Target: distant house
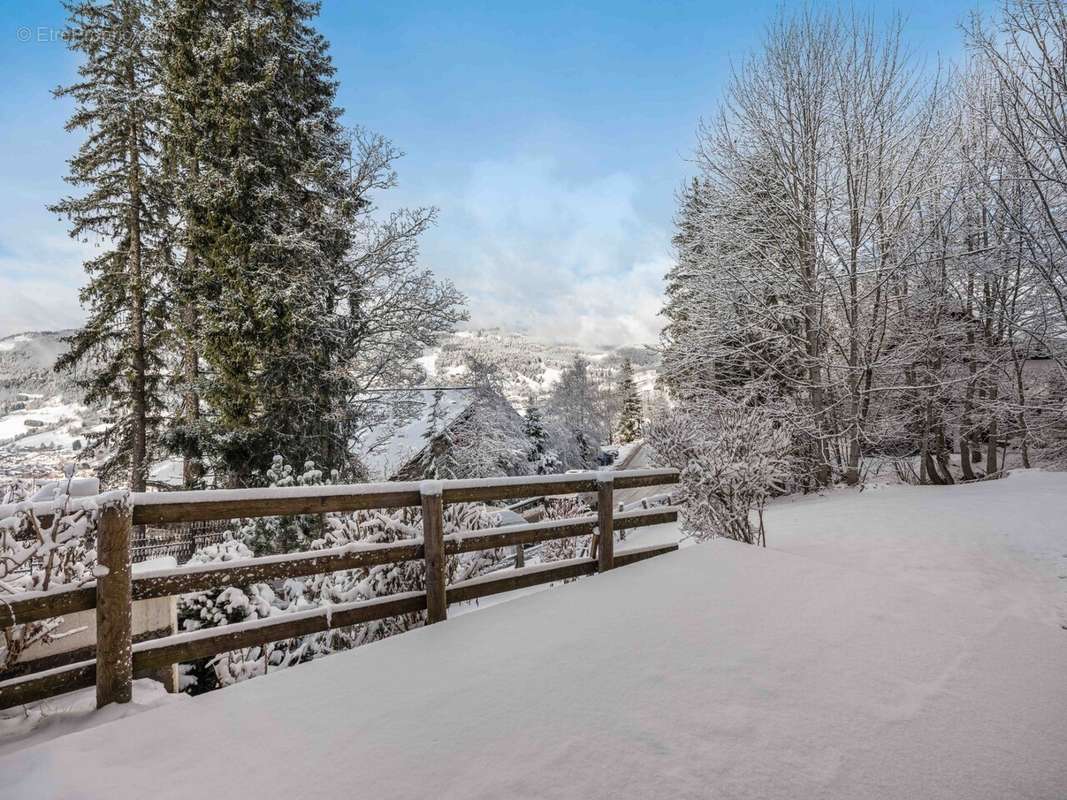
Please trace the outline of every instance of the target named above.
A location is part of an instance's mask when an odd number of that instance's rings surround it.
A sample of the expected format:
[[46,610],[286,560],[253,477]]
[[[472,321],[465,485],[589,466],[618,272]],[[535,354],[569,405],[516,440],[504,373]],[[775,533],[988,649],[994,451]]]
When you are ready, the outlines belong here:
[[356,445],[356,453],[366,469],[369,481],[398,480],[418,480],[431,473],[434,464],[453,464],[476,453],[479,464],[471,467],[471,477],[484,477],[488,474],[521,474],[529,444],[523,432],[523,419],[503,396],[469,387],[426,389],[398,392],[395,398],[383,397],[384,402],[395,402],[397,412],[364,433]]
[[381,402],[390,406],[393,410],[384,420],[361,435],[354,450],[367,471],[369,481],[400,479],[401,474],[407,475],[411,473],[410,465],[427,447],[428,441],[426,435],[435,414],[440,414],[439,422],[444,428],[453,425],[469,411],[474,399],[474,390],[470,388],[448,388],[439,390],[427,389],[381,394]]

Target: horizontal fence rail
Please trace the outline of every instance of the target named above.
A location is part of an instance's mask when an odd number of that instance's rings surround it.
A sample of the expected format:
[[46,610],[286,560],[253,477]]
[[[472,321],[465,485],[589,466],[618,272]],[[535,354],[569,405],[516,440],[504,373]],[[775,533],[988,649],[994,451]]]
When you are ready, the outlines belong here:
[[[133,525],[354,511],[359,510],[416,507],[421,505],[420,481],[399,483],[336,485],[313,487],[296,487],[133,494]],[[591,493],[598,491],[597,472],[551,476],[440,481],[444,503],[483,502],[531,497]],[[624,470],[610,473],[616,489],[629,489],[678,483],[678,470]]]
[[[97,684],[98,704],[128,701],[131,678],[152,676],[175,664],[240,649],[406,614],[428,612],[428,623],[444,620],[448,605],[562,580],[590,575],[676,550],[677,544],[659,545],[614,553],[613,536],[600,537],[601,530],[610,532],[677,521],[678,506],[614,512],[611,491],[678,483],[676,470],[635,470],[526,478],[248,490],[133,494],[132,511],[119,526],[115,514],[107,514],[111,561],[120,550],[127,555],[94,582],[78,587],[15,595],[0,601],[0,628],[97,608],[98,622],[97,658],[0,682],[0,709]],[[129,574],[131,525],[407,507],[423,506],[424,538],[385,544],[355,544],[331,549],[256,558],[221,564],[206,564]],[[128,622],[131,602],[193,592],[417,560],[426,561],[426,590],[316,608],[134,643]],[[597,493],[598,514],[442,535],[444,504],[572,494]],[[442,557],[581,536],[592,536],[591,556],[497,572],[445,586]],[[434,557],[428,557],[427,542],[433,544]]]

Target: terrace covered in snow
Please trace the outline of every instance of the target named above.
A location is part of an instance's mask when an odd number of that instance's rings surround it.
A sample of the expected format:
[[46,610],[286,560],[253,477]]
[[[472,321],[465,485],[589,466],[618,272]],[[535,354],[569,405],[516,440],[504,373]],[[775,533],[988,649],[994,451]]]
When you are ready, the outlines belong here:
[[1062,629],[1067,565],[1067,475],[1034,473],[967,487],[899,487],[785,503],[772,509],[768,550],[720,540],[542,592],[193,699],[184,698],[0,758],[0,797],[69,798],[309,797],[442,798],[924,798],[1064,798],[1067,787],[1067,633]]

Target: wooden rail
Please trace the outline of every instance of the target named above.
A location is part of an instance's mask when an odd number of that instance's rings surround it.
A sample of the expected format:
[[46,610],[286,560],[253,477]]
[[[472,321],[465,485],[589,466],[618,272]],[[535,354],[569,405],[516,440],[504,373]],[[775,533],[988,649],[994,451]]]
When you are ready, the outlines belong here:
[[[223,490],[134,494],[133,524],[157,524],[271,516],[343,512],[381,508],[418,507],[423,503],[419,482],[339,485],[318,487],[294,487],[248,490]],[[498,479],[441,481],[443,503],[482,502],[531,497],[598,492],[597,472],[573,474]],[[677,470],[650,470],[622,470],[611,473],[617,490],[678,483]]]
[[[229,651],[426,610],[428,624],[446,620],[449,604],[612,569],[678,549],[674,543],[615,554],[613,531],[676,521],[678,508],[614,512],[612,490],[678,483],[675,470],[635,470],[631,471],[475,481],[429,481],[418,484],[386,484],[254,490],[136,494],[126,512],[110,506],[103,514],[98,536],[99,576],[94,585],[13,596],[0,604],[0,628],[96,608],[98,633],[96,659],[0,682],[0,709],[95,685],[98,705],[129,701],[133,678],[155,675],[161,668]],[[227,564],[194,565],[130,576],[130,539],[131,525],[401,507],[423,507],[423,538],[396,543],[359,545],[251,559]],[[198,591],[415,560],[425,561],[426,590],[330,606],[180,634],[134,644],[129,620],[133,601]],[[505,499],[593,491],[598,497],[597,515],[443,535],[443,509],[446,503]],[[450,555],[586,535],[595,537],[592,557],[509,570],[449,585],[445,584],[445,560]]]

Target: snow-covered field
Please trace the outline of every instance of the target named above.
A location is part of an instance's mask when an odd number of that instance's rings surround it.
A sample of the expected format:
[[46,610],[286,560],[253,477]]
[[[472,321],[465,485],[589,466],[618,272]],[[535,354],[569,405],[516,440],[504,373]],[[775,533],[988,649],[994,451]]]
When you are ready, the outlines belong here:
[[67,348],[65,338],[74,332],[69,331],[24,333],[0,339],[0,480],[6,477],[46,480],[61,475],[63,463],[78,462],[89,429],[99,424],[96,413],[79,402],[83,392],[75,385],[76,374],[54,372],[55,359]]
[[768,546],[791,554],[814,559],[870,575],[890,577],[917,589],[970,603],[994,613],[1015,615],[1056,627],[1067,624],[1067,473],[1019,470],[998,481],[955,486],[876,486],[863,491],[836,491],[825,497],[810,497],[775,504],[767,510]]
[[[388,797],[706,798],[1042,798],[1067,798],[1067,631],[1062,630],[1067,574],[1067,474],[1034,472],[964,487],[892,487],[777,503],[769,512],[767,550],[720,540],[454,618],[447,622],[196,698],[170,703],[9,754],[0,761],[0,797],[66,798],[367,796]],[[663,526],[630,537],[624,547],[672,534]]]

